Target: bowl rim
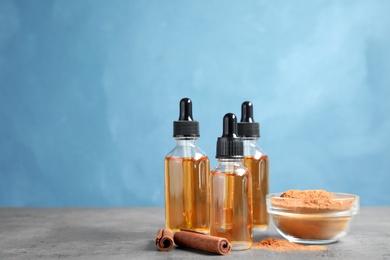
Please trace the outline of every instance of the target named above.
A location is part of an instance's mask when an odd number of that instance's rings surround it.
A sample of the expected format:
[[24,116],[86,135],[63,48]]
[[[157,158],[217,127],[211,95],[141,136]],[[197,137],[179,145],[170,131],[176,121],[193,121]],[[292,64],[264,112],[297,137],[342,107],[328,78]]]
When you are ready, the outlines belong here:
[[281,197],[279,196],[283,194],[283,192],[280,192],[276,193],[270,193],[266,195],[266,199],[275,198],[283,200],[333,200],[343,200],[354,199],[359,200],[359,196],[358,195],[340,192],[331,192],[332,194],[336,196],[336,197],[331,199],[325,198],[309,198],[311,199],[297,198]]
[[[323,211],[320,215],[339,216],[350,216],[358,214],[360,208],[359,201],[360,199],[358,195],[351,194],[339,192],[332,192],[336,197],[331,199],[323,198],[314,199],[294,198],[289,198],[279,197],[283,193],[281,192],[277,193],[271,193],[266,195],[266,202],[267,212],[272,215],[281,215],[279,214],[288,215],[302,215],[319,214],[315,211]],[[299,206],[295,207],[285,207],[278,205],[273,204],[270,199],[276,199],[282,201],[303,201],[307,200],[314,201],[351,201],[352,203],[351,207],[347,209],[341,209],[337,210],[337,209],[330,210],[325,208],[321,209],[313,209],[313,213],[308,213],[294,212],[294,210],[305,208]],[[310,208],[306,208],[306,209],[310,210]]]

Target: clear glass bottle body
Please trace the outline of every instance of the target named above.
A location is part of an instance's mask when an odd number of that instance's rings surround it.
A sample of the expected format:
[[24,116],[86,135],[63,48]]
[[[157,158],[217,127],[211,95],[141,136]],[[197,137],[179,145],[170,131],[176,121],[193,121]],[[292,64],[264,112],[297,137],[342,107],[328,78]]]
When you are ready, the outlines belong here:
[[261,149],[257,144],[257,138],[243,138],[244,146],[244,166],[251,172],[252,178],[252,185],[253,207],[253,229],[256,231],[262,231],[267,229],[269,225],[269,216],[266,209],[266,196],[269,192],[269,158]]
[[177,142],[177,146],[165,157],[165,212],[166,226],[175,232],[182,228],[189,229],[205,233],[209,233],[209,186],[210,166],[209,159],[205,153],[196,145],[196,138],[176,138]]
[[232,250],[243,250],[250,249],[252,245],[252,180],[250,172],[242,165],[242,159],[218,159],[219,165],[211,171],[210,192],[210,235],[218,236],[227,238],[232,245]]

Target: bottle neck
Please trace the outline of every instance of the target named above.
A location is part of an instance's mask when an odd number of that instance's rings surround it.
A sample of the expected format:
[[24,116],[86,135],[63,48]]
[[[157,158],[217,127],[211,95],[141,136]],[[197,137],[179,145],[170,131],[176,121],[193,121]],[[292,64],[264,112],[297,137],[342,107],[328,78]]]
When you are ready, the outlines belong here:
[[242,138],[244,145],[256,145],[258,140],[258,138],[256,137],[244,137]]
[[227,165],[242,164],[243,160],[243,158],[235,159],[230,159],[232,158],[227,159],[223,158],[225,159],[217,159],[220,165]]
[[175,138],[178,146],[186,146],[190,145],[191,146],[195,146],[196,144],[197,137],[177,137]]
[[245,137],[247,138],[243,138],[244,156],[249,156],[254,155],[254,150],[256,149],[257,145],[257,139],[259,138],[251,138]]

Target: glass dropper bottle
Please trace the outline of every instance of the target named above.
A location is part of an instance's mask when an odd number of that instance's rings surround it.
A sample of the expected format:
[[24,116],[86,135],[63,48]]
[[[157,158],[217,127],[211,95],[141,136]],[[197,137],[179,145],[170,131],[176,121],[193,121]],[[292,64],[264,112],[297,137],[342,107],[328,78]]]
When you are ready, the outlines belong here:
[[268,156],[258,145],[258,140],[260,136],[260,127],[259,123],[255,122],[253,116],[253,105],[249,100],[242,103],[241,113],[242,111],[241,122],[238,123],[238,135],[243,138],[244,150],[244,165],[251,172],[252,178],[253,208],[253,229],[256,231],[263,231],[267,229],[269,224],[269,216],[266,207],[266,196],[269,192],[269,160]]
[[250,249],[252,245],[252,179],[249,170],[243,166],[243,144],[242,139],[237,136],[237,118],[233,113],[227,113],[223,119],[223,135],[217,139],[216,157],[218,161],[218,165],[211,171],[210,192],[210,235],[218,236],[227,238],[232,245],[232,250],[243,250]]
[[183,98],[180,102],[180,113],[178,121],[173,121],[173,135],[176,140],[176,147],[165,157],[165,212],[166,226],[175,232],[182,228],[205,233],[209,233],[209,183],[210,169],[209,158],[199,147],[196,142],[199,137],[199,123],[193,120],[192,111],[192,101],[188,98]]

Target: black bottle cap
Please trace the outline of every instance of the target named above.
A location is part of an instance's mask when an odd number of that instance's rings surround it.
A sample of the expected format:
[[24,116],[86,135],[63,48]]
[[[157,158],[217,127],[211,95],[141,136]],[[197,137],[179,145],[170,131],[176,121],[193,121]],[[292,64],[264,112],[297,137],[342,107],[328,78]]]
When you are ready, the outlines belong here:
[[222,136],[218,138],[217,143],[216,154],[216,158],[223,159],[236,159],[243,158],[243,142],[241,138],[237,136],[237,118],[235,114],[231,113],[227,113],[223,119],[223,132]]
[[192,101],[188,98],[183,98],[180,102],[180,113],[178,121],[174,121],[173,124],[173,136],[176,137],[199,137],[199,124],[198,122],[193,120],[192,115]]
[[241,112],[241,121],[238,125],[238,135],[242,137],[252,137],[256,138],[260,137],[260,127],[259,123],[256,123],[253,118],[253,105],[250,101],[246,101],[242,103]]

